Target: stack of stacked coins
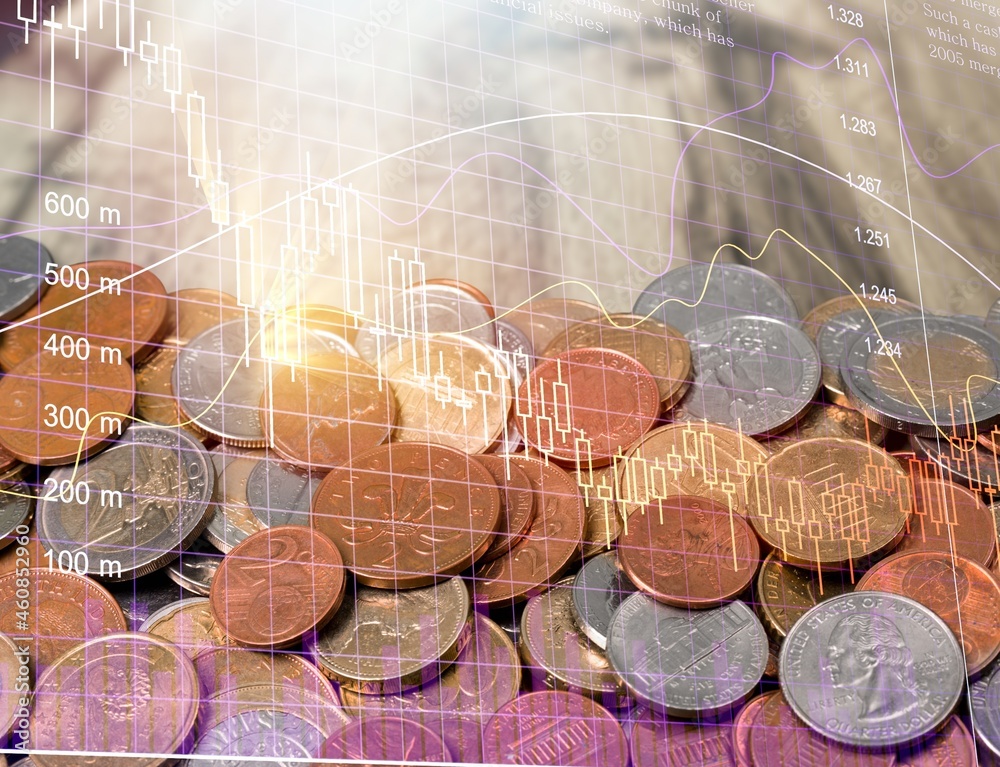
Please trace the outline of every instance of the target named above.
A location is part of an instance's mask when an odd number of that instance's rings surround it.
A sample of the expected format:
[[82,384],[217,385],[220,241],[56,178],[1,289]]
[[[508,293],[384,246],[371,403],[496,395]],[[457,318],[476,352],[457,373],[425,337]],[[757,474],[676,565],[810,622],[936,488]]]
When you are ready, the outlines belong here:
[[1000,758],[1000,585],[994,508],[1000,474],[1000,346],[995,319],[929,315],[883,291],[828,300],[803,317],[778,282],[744,265],[687,266],[650,284],[629,313],[609,314],[586,302],[541,297],[502,314],[473,286],[439,279],[409,286],[390,302],[397,326],[377,326],[332,307],[309,305],[264,315],[210,289],[167,293],[153,274],[110,260],[58,268],[38,242],[10,236],[0,242],[0,367],[0,679],[0,730],[10,746],[31,753],[12,764],[52,767],[87,764],[261,764],[374,762],[586,765],[963,765]]

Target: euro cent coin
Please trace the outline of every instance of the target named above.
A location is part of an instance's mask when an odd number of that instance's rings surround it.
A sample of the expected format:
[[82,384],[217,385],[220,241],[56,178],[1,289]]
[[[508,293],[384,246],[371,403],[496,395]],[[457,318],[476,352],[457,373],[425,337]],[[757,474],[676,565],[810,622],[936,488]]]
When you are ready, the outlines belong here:
[[261,648],[280,648],[290,646],[309,631],[322,628],[332,617],[343,601],[346,584],[342,559],[336,547],[326,536],[311,528],[298,526],[283,526],[266,529],[248,537],[225,557],[212,583],[210,598],[213,613],[228,637],[243,646]]

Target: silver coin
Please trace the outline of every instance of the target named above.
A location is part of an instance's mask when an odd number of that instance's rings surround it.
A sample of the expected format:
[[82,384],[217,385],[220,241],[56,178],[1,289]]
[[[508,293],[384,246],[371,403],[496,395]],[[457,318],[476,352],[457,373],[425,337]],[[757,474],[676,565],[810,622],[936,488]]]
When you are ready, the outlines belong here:
[[677,421],[704,420],[738,430],[749,436],[780,432],[794,423],[808,407],[818,390],[821,378],[821,367],[817,349],[802,331],[781,320],[765,317],[743,316],[700,327],[690,334],[694,369],[694,381],[673,415]]
[[353,600],[349,596],[329,624],[317,635],[305,637],[304,647],[324,673],[340,682],[341,686],[361,693],[380,694],[400,692],[433,680],[453,663],[471,636],[470,597],[464,581],[456,577],[431,586],[394,592],[381,589],[358,586]]
[[607,638],[613,614],[627,597],[636,592],[637,588],[618,565],[616,552],[610,551],[591,558],[577,574],[573,584],[573,603],[577,624],[583,633],[601,649],[607,649]]
[[534,351],[530,340],[527,335],[511,323],[501,319],[496,321],[496,329],[498,340],[498,349],[512,360],[519,373],[522,380],[527,377],[534,366]]
[[269,458],[258,462],[250,472],[246,487],[246,497],[253,514],[264,527],[274,527],[286,525],[308,526],[312,497],[323,478],[320,474],[304,472],[280,461]]
[[51,253],[39,242],[22,236],[10,236],[0,239],[0,321],[7,321],[15,319],[36,305],[49,286],[44,278],[47,265],[54,263]]
[[449,285],[424,284],[400,291],[392,300],[378,323],[368,323],[359,329],[353,345],[363,359],[374,365],[403,338],[442,333],[459,334],[496,347],[497,339],[494,322],[484,305],[463,290]]
[[842,390],[840,378],[840,368],[848,349],[858,337],[873,333],[873,324],[881,328],[884,323],[907,312],[903,306],[897,310],[887,309],[870,309],[872,320],[863,309],[855,309],[843,312],[827,320],[818,333],[816,343],[823,368],[822,379],[825,388],[838,403],[846,400],[846,395]]
[[958,438],[955,443],[948,439],[910,435],[909,440],[910,445],[917,457],[930,461],[940,467],[942,476],[969,487],[974,490],[995,497],[1000,487],[1000,467],[997,454],[988,448],[968,438]]
[[1000,662],[995,661],[970,687],[970,705],[973,725],[978,742],[996,757],[1000,757]]
[[[49,474],[39,506],[37,528],[42,545],[56,557],[65,550],[73,559],[75,569],[102,580],[128,580],[152,572],[174,560],[204,529],[216,480],[207,451],[199,441],[180,429],[132,424],[116,444],[77,467],[58,467]],[[72,497],[68,499],[62,488],[72,488]]]
[[612,669],[604,651],[583,635],[575,621],[573,606],[573,577],[560,580],[544,593],[533,596],[528,602],[522,615],[520,651],[537,685],[535,689],[543,688],[572,691],[592,698],[611,710],[630,706],[630,698],[617,673]]
[[[851,404],[873,421],[896,431],[925,436],[935,436],[939,425],[945,432],[966,435],[976,428],[986,431],[1000,420],[1000,385],[994,382],[1000,375],[1000,340],[984,328],[956,318],[917,315],[901,317],[884,323],[880,328],[882,336],[865,335],[854,340],[841,364],[841,377]],[[967,387],[973,398],[968,402]],[[894,369],[898,363],[902,376]]]
[[520,639],[521,619],[526,602],[519,602],[519,603],[497,607],[490,611],[489,616],[504,632],[508,636],[515,646],[519,645]]
[[717,322],[748,315],[776,318],[797,326],[800,319],[795,303],[777,281],[757,269],[748,266],[717,263],[713,265],[697,263],[679,267],[668,272],[650,284],[635,302],[632,313],[641,316],[650,316],[676,328],[688,335],[698,328]]
[[[323,743],[331,733],[324,731],[312,718],[287,711],[263,708],[236,713],[202,732],[191,754],[194,758],[182,762],[187,767],[238,767],[247,763],[241,757],[253,754],[255,767],[297,767],[317,755]],[[217,759],[205,758],[213,756],[222,757]]]
[[190,592],[205,597],[209,596],[211,584],[222,558],[208,543],[199,538],[189,550],[182,552],[177,560],[167,566],[165,571],[168,578],[175,583]]
[[[513,454],[521,448],[523,441],[517,425],[517,413],[515,408],[511,408],[510,415],[495,444],[489,452],[502,455]],[[517,392],[523,380],[522,373],[515,363],[516,361],[511,355],[505,354],[498,349],[492,349],[496,362],[495,370],[506,371],[507,382],[511,392]]]
[[739,600],[710,610],[683,610],[659,603],[642,592],[626,598],[612,618],[608,639],[607,657],[635,697],[661,713],[684,717],[704,716],[727,711],[753,694],[763,675],[768,655],[768,642],[762,625],[752,610]]
[[236,319],[209,329],[194,338],[180,351],[174,366],[172,384],[182,411],[200,431],[234,446],[264,448],[267,444],[261,414],[261,402],[272,361],[299,360],[305,362],[309,354],[336,351],[323,339],[308,331],[303,331],[303,336],[294,338],[269,324],[265,328]]
[[247,537],[263,528],[251,509],[247,496],[247,487],[250,473],[268,454],[263,450],[237,448],[225,445],[219,445],[211,449],[210,454],[215,472],[216,480],[209,517],[204,536],[213,546],[222,552],[227,553]]
[[798,716],[823,736],[848,745],[877,748],[898,746],[910,742],[938,729],[951,714],[961,695],[965,681],[965,664],[961,648],[948,626],[932,611],[912,599],[875,591],[847,594],[824,601],[812,609],[793,625],[783,643],[779,659],[780,677],[785,698]]
[[995,335],[1000,336],[1000,300],[998,300],[989,309],[983,322],[985,327]]
[[0,493],[0,549],[10,545],[17,536],[17,529],[29,523],[36,507],[35,491],[28,484],[19,481],[12,483],[2,483],[0,487],[4,492]]

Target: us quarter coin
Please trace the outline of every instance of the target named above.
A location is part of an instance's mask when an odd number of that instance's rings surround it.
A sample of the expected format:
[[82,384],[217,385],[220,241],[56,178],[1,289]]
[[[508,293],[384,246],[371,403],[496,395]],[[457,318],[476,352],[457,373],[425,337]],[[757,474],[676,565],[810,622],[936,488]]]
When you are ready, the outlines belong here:
[[634,696],[660,713],[688,718],[723,713],[753,695],[763,675],[768,655],[768,643],[763,627],[751,609],[740,600],[709,610],[686,610],[662,604],[643,593],[636,593],[624,601],[612,618],[608,638],[607,657]]
[[811,609],[789,631],[779,656],[779,671],[785,697],[795,713],[813,729],[832,740],[849,745],[876,748],[904,745],[938,729],[948,718],[961,696],[965,681],[965,666],[960,646],[945,622],[929,609],[911,599],[882,592],[859,592],[832,598]]
[[744,316],[701,326],[689,333],[694,364],[694,382],[679,404],[675,419],[681,421],[703,420],[736,429],[749,436],[779,432],[793,424],[803,413],[817,393],[821,377],[821,367],[817,349],[802,331],[782,320],[761,316]]
[[977,739],[992,754],[1000,759],[1000,662],[995,662],[971,685],[970,698],[972,718]]
[[128,580],[147,574],[173,561],[204,529],[215,480],[207,450],[195,438],[177,428],[132,425],[115,445],[78,467],[70,466],[56,468],[47,479],[50,487],[61,487],[64,481],[85,489],[68,500],[58,493],[44,494],[38,512],[38,532],[45,548],[57,558],[64,550],[83,566],[85,573],[103,580]]
[[791,298],[777,281],[757,269],[747,266],[717,263],[713,264],[692,264],[673,269],[650,284],[634,303],[633,314],[652,317],[689,335],[698,328],[720,321],[729,321],[745,315],[772,317],[797,325],[799,321],[799,314]]

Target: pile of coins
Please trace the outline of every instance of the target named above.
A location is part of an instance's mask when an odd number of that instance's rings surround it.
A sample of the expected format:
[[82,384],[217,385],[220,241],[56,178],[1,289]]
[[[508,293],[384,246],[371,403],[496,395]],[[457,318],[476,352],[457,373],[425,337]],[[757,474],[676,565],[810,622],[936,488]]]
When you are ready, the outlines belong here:
[[986,318],[934,316],[878,290],[822,302],[803,318],[780,284],[749,266],[693,265],[667,272],[645,290],[629,313],[609,314],[583,301],[541,297],[502,313],[477,288],[445,279],[411,285],[390,298],[380,325],[328,306],[306,305],[263,314],[207,288],[168,293],[152,273],[110,260],[58,267],[38,242],[10,236],[0,242],[0,402],[0,729],[18,766],[233,764],[454,763],[581,765],[585,767],[992,764],[1000,755],[1000,591],[995,503],[1000,474],[1000,310]]

